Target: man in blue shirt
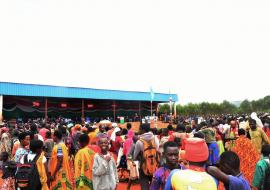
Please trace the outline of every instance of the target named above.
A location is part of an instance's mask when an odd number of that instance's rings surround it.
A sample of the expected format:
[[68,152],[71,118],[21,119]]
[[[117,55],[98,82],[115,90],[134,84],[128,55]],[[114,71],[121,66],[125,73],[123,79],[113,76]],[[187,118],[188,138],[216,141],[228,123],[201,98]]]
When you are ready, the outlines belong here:
[[227,152],[222,153],[220,157],[220,164],[219,162],[220,167],[219,168],[212,166],[207,167],[207,172],[214,177],[220,181],[224,183],[226,190],[251,190],[250,186],[248,182],[244,177],[240,171],[240,160],[237,154],[231,151],[227,151]]

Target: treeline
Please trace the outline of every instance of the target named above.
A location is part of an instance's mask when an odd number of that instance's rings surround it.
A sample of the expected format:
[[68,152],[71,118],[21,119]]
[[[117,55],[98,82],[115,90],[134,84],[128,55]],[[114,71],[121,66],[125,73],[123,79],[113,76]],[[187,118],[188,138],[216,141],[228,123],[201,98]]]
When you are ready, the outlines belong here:
[[[267,96],[261,99],[251,101],[247,100],[247,99],[241,102],[240,106],[237,106],[227,101],[223,101],[222,103],[212,103],[204,102],[196,104],[192,103],[186,104],[188,105],[183,105],[177,104],[176,107],[177,115],[198,115],[219,114],[231,114],[242,113],[261,112],[269,112],[270,110],[270,96]],[[165,113],[169,114],[170,112],[170,105],[168,104],[163,104],[159,106],[159,113]],[[172,105],[172,113],[174,113],[174,105]]]

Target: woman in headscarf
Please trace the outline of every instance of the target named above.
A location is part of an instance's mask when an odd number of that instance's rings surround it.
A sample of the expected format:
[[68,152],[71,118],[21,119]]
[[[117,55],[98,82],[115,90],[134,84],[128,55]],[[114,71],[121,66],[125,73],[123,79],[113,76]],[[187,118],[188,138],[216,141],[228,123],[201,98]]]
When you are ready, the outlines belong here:
[[71,190],[75,188],[73,187],[72,186],[72,178],[70,166],[69,162],[68,149],[62,140],[62,134],[60,131],[56,130],[54,133],[53,137],[56,144],[53,149],[52,151],[51,158],[49,166],[49,168],[51,179],[51,184],[50,189],[53,190],[60,190],[64,189],[67,190]]
[[87,146],[89,143],[89,137],[87,134],[83,134],[79,136],[79,141],[81,148],[77,153],[75,157],[75,176],[76,186],[76,190],[92,190],[93,188],[92,176],[93,176],[92,172],[93,166],[93,162],[95,153]]
[[246,137],[246,133],[244,129],[240,129],[238,130],[239,138],[235,141],[235,145],[233,149],[231,150],[233,151],[239,156],[240,162],[240,169],[244,175],[247,180],[248,180],[251,185],[252,183],[253,177],[256,166],[256,164],[259,160],[260,159],[260,155],[255,147],[250,140]]
[[6,152],[11,153],[11,140],[7,132],[8,132],[7,128],[6,130],[2,130],[1,140],[0,147],[0,152]]

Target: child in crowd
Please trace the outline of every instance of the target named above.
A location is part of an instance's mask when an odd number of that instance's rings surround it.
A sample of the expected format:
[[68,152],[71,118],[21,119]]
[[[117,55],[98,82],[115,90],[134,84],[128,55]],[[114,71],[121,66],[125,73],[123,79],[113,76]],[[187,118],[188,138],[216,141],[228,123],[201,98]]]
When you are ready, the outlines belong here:
[[95,154],[94,158],[93,169],[93,184],[94,190],[115,190],[118,182],[118,176],[117,171],[116,164],[111,153],[107,150],[109,150],[109,140],[107,135],[100,133],[98,137],[98,144],[101,150],[101,153],[99,153]]
[[3,163],[2,167],[3,173],[2,177],[3,181],[1,185],[1,186],[0,190],[15,190],[15,180],[14,180],[16,169],[16,163],[13,161],[9,161],[9,154],[6,152],[2,152],[1,155],[1,160]]
[[251,190],[250,186],[248,182],[244,177],[240,170],[240,160],[238,156],[235,152],[229,151],[225,151],[227,152],[222,153],[220,157],[220,164],[219,162],[220,167],[218,168],[214,166],[209,166],[207,169],[208,173],[220,181],[224,183],[226,190]]
[[153,190],[157,190],[164,189],[167,179],[173,169],[182,169],[182,168],[180,164],[178,164],[179,156],[179,147],[177,143],[168,141],[169,142],[164,143],[163,147],[163,157],[165,160],[165,162],[163,166],[158,169],[157,170],[154,174],[151,185],[150,189]]

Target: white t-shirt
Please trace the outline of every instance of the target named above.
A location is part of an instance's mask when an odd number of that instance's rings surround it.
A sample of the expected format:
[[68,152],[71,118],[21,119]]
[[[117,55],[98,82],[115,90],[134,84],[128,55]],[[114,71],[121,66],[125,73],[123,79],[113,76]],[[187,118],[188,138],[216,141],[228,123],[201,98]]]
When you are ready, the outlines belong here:
[[246,122],[244,121],[243,121],[239,123],[239,127],[241,130],[241,128],[246,130],[247,126]]
[[[28,162],[33,161],[36,155],[37,154],[31,153],[25,155],[20,159],[20,163],[23,164],[24,164],[24,156],[28,156],[27,157]],[[46,163],[47,160],[45,156],[43,156],[42,162],[43,164]]]
[[40,139],[43,143],[44,141],[43,137],[39,134],[37,134],[38,138],[39,141]]
[[224,124],[222,128],[223,128],[222,134],[223,132],[223,134],[228,133],[226,132],[230,129],[230,125],[226,124]]

